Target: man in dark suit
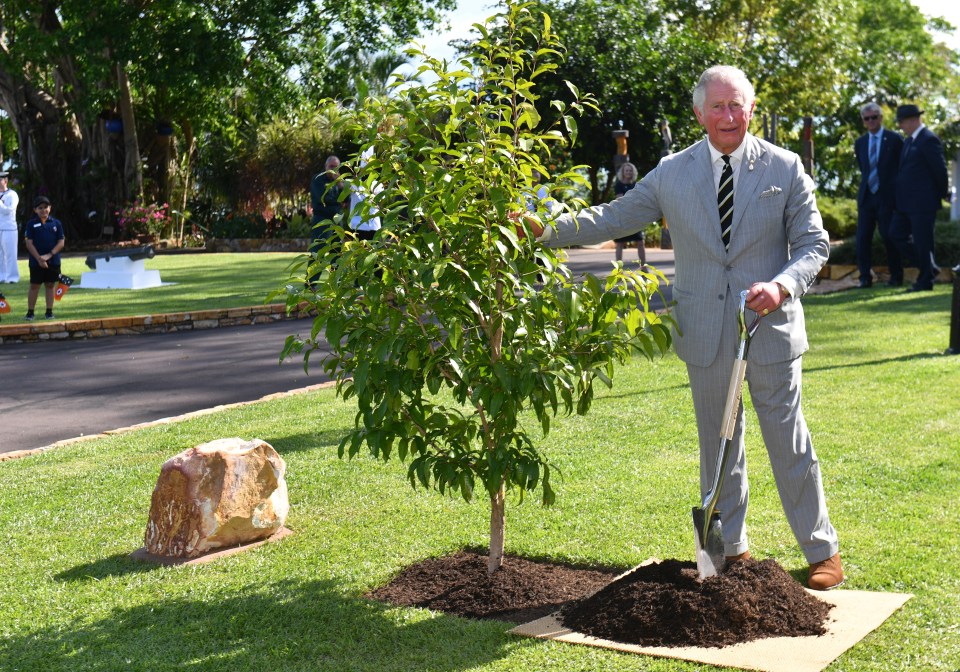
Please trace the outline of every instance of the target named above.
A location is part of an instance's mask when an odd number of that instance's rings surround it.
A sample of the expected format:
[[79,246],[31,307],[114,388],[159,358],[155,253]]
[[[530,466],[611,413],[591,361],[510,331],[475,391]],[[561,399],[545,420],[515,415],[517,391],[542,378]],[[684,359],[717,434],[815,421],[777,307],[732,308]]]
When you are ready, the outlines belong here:
[[905,137],[895,184],[895,211],[892,223],[893,238],[902,255],[911,257],[919,271],[917,281],[906,291],[910,292],[932,290],[935,277],[939,271],[934,262],[934,223],[937,211],[942,207],[942,200],[948,197],[948,175],[943,147],[939,138],[922,123],[920,117],[923,113],[916,105],[902,105],[897,108],[897,122]]
[[860,288],[872,287],[872,243],[875,230],[879,229],[880,236],[886,249],[890,276],[888,284],[899,287],[903,281],[903,271],[900,253],[891,236],[891,226],[895,205],[895,192],[894,183],[898,170],[903,141],[899,134],[883,128],[883,112],[881,107],[872,101],[861,107],[861,117],[868,132],[855,141],[855,155],[861,171],[861,179],[857,198],[858,214],[856,237],[856,249],[858,266],[860,273]]

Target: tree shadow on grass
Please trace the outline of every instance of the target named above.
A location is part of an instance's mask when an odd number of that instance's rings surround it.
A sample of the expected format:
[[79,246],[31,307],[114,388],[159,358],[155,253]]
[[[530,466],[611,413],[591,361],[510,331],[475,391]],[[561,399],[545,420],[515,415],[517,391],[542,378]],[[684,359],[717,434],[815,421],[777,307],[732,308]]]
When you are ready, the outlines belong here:
[[[941,290],[938,284],[934,291],[905,294],[904,288],[880,288],[873,290],[852,290],[823,295],[804,297],[805,305],[820,305],[836,307],[864,313],[902,315],[922,315],[950,309],[951,290]],[[903,294],[900,301],[889,300]]]
[[[117,608],[102,618],[44,625],[32,631],[11,635],[0,641],[0,669],[103,672],[117,669],[218,671],[273,670],[370,670],[378,672],[449,671],[472,669],[502,657],[519,643],[507,636],[505,624],[468,620],[443,615],[411,619],[409,610],[398,610],[377,602],[345,596],[333,580],[320,580],[303,583],[290,580],[251,586],[233,594],[206,595],[202,598],[158,598],[137,606]],[[171,574],[170,581],[190,581],[190,570]]]
[[76,566],[54,575],[55,580],[69,582],[91,580],[99,581],[111,577],[147,573],[162,566],[158,564],[152,564],[133,560],[128,553],[118,553],[95,561]]
[[819,367],[804,367],[804,374],[809,373],[847,368],[859,368],[867,366],[885,365],[895,362],[906,362],[930,359],[936,359],[945,356],[941,353],[932,353],[926,352],[900,356],[870,360],[869,361],[859,360],[843,364],[839,364]]
[[334,455],[343,437],[350,431],[346,428],[337,428],[323,431],[311,432],[305,432],[273,438],[268,437],[264,439],[269,442],[280,455],[317,450],[328,451],[332,450]]

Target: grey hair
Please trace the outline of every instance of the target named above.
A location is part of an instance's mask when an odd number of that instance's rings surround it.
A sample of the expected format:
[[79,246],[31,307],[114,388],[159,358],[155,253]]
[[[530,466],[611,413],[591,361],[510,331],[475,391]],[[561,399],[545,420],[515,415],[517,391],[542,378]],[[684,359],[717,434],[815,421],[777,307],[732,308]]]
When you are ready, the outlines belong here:
[[748,107],[755,101],[755,89],[743,71],[736,67],[724,65],[717,65],[709,68],[703,72],[692,94],[694,107],[702,113],[707,86],[714,82],[722,82],[734,85],[745,97],[744,105]]
[[882,118],[883,114],[883,109],[875,102],[871,101],[863,105],[860,110],[861,116],[865,113],[870,112],[874,112],[878,113]]

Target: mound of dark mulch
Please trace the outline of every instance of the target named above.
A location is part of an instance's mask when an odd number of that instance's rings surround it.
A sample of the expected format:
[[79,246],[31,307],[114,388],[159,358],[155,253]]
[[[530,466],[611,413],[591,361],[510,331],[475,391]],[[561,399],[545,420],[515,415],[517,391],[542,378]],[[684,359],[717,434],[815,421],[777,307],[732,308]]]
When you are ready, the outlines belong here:
[[532,560],[510,555],[492,578],[486,575],[486,553],[468,550],[444,557],[424,560],[406,568],[392,582],[367,594],[368,598],[397,605],[422,607],[466,617],[524,623],[561,610],[565,627],[603,639],[645,646],[695,646],[720,647],[772,636],[824,635],[830,605],[809,594],[773,560],[747,560],[730,565],[723,575],[700,581],[694,563],[671,560],[642,567],[611,583],[623,571],[612,568],[594,568]]
[[536,561],[505,554],[503,566],[488,579],[486,554],[466,549],[451,556],[428,559],[407,567],[390,583],[367,594],[368,598],[403,606],[415,606],[472,618],[501,620],[517,623],[524,623],[552,613],[569,602],[589,595],[606,585],[623,571],[612,568],[587,568],[566,564]]
[[562,613],[562,621],[565,626],[581,633],[609,640],[645,646],[682,646],[721,647],[768,637],[821,635],[825,633],[825,623],[831,606],[810,594],[773,560],[758,561],[751,559],[729,565],[724,574],[700,581],[695,563],[672,560],[640,567],[591,596],[565,607]]

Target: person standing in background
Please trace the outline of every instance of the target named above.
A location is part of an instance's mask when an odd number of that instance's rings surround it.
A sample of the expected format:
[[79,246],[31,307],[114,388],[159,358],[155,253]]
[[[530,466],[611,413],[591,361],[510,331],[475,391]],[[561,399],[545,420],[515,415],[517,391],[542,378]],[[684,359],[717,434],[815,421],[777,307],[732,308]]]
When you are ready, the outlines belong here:
[[[337,155],[331,155],[325,160],[324,171],[314,176],[311,182],[312,225],[311,236],[313,241],[324,239],[330,235],[329,225],[323,225],[324,221],[333,220],[335,216],[344,211],[344,205],[339,201],[342,190],[342,184],[338,173],[341,163]],[[312,250],[315,245],[311,245]]]
[[20,279],[17,260],[18,252],[18,228],[16,217],[19,200],[17,192],[8,187],[9,172],[3,171],[0,174],[0,283],[17,283]]
[[919,273],[916,281],[906,292],[932,290],[935,278],[939,271],[934,261],[934,226],[937,212],[941,209],[943,199],[949,199],[948,177],[943,145],[939,138],[922,123],[920,116],[924,113],[915,105],[909,104],[898,106],[896,114],[897,122],[905,137],[895,184],[896,209],[892,221],[893,238],[902,255],[913,259]]
[[34,202],[35,216],[26,222],[24,234],[26,248],[30,256],[29,264],[30,272],[30,286],[28,292],[28,310],[24,319],[30,321],[34,319],[34,311],[38,298],[41,285],[45,286],[46,311],[44,319],[54,319],[53,309],[55,286],[60,279],[61,263],[60,253],[64,247],[65,241],[64,230],[60,221],[50,216],[51,210],[51,201],[45,196],[38,196]]
[[861,117],[867,132],[855,141],[855,155],[861,171],[861,179],[857,198],[858,216],[856,235],[856,254],[860,277],[859,288],[868,288],[872,286],[872,244],[875,230],[879,229],[880,236],[886,249],[889,273],[888,285],[899,286],[903,283],[903,267],[900,253],[891,236],[891,226],[895,205],[895,180],[898,170],[903,138],[895,132],[883,128],[883,110],[877,103],[870,102],[861,107]]
[[[636,167],[631,162],[624,162],[617,171],[614,189],[615,197],[619,198],[635,187],[639,176]],[[622,261],[624,248],[627,243],[636,242],[638,251],[638,261],[646,271],[645,235],[644,230],[641,229],[635,233],[615,239],[615,261]]]

